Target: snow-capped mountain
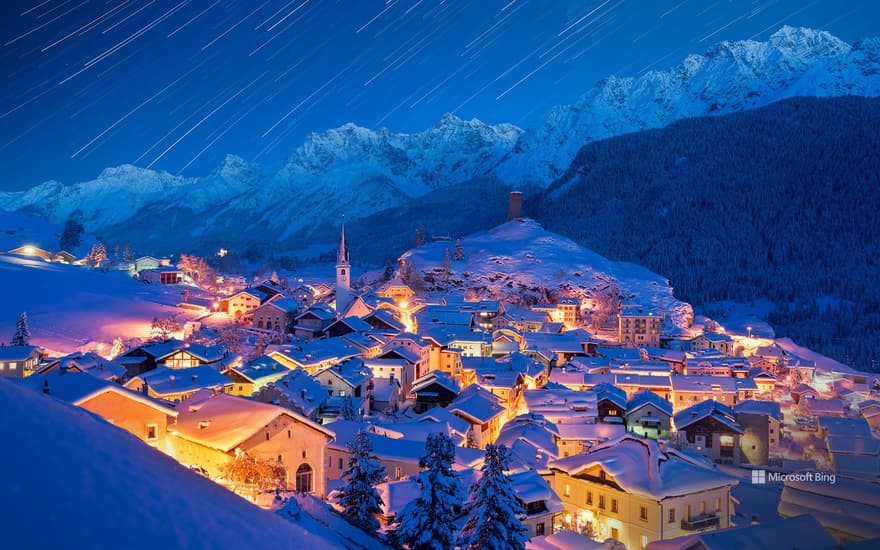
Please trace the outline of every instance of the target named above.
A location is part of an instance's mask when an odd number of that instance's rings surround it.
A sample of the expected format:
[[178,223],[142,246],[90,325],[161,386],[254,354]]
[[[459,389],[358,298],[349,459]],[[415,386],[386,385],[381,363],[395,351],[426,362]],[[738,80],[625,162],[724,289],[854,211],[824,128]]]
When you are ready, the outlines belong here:
[[573,104],[556,106],[539,126],[527,129],[513,150],[492,172],[509,184],[546,186],[559,177],[568,167],[578,150],[588,142],[646,129],[663,127],[679,119],[711,115],[720,115],[757,108],[782,99],[797,96],[835,97],[843,95],[880,96],[880,38],[863,39],[852,46],[826,32],[785,26],[764,42],[751,41],[721,42],[700,55],[690,55],[679,65],[665,70],[651,71],[637,78],[607,77]]
[[[690,55],[678,66],[633,78],[607,77],[573,104],[554,108],[541,123],[525,131],[510,124],[489,125],[475,119],[468,121],[447,114],[433,128],[410,134],[368,129],[352,124],[310,135],[279,170],[271,172],[231,155],[210,175],[203,178],[187,178],[127,165],[105,169],[95,180],[67,185],[52,180],[24,192],[0,193],[0,208],[38,215],[62,223],[73,211],[82,211],[85,228],[106,238],[148,245],[153,253],[187,235],[192,249],[257,242],[275,244],[312,234],[321,226],[334,225],[343,214],[350,220],[359,219],[405,204],[438,189],[478,179],[514,186],[546,186],[566,171],[578,150],[590,141],[664,125],[684,118],[749,110],[792,96],[880,95],[880,38],[865,39],[852,46],[823,31],[785,27],[765,41],[722,42],[701,55]],[[160,215],[162,223],[143,223]]]

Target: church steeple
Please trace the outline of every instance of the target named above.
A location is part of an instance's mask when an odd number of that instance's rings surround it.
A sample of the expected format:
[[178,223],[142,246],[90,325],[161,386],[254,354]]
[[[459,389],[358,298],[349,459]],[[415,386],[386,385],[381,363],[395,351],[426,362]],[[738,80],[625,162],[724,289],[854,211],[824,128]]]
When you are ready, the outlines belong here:
[[337,256],[337,264],[340,265],[344,264],[347,265],[349,264],[349,251],[346,243],[344,221],[344,215],[341,230],[340,244]]
[[336,310],[338,315],[342,315],[350,304],[352,299],[350,281],[351,274],[350,274],[349,251],[346,243],[344,223],[344,216],[341,230],[339,250],[337,254],[336,277]]

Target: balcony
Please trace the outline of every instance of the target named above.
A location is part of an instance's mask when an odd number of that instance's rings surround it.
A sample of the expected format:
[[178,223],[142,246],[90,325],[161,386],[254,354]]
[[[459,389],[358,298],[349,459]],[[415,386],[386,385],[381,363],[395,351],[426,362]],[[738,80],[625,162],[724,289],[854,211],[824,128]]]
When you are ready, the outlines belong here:
[[681,529],[688,531],[701,531],[703,530],[717,528],[720,523],[720,519],[718,515],[713,513],[708,513],[704,514],[701,514],[690,519],[681,519]]

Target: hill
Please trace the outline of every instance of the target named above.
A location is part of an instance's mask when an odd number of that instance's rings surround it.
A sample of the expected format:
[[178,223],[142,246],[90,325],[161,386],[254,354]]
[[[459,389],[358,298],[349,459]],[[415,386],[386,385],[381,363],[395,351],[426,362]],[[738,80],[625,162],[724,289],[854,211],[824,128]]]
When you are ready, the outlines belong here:
[[680,121],[663,129],[640,132],[588,144],[581,149],[565,175],[529,205],[535,218],[547,226],[609,257],[639,263],[669,278],[678,296],[696,305],[728,299],[748,302],[763,297],[777,304],[770,320],[778,336],[791,336],[800,344],[863,369],[869,367],[880,344],[880,292],[875,279],[880,253],[880,140],[880,99],[846,97],[835,99],[794,98],[750,112]]

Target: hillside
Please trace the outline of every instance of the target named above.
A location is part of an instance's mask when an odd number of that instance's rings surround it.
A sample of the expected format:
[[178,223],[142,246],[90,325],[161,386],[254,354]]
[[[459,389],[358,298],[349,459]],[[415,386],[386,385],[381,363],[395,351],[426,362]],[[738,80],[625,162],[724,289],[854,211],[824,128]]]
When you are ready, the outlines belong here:
[[4,439],[14,452],[5,452],[0,460],[6,502],[2,523],[4,527],[4,547],[37,549],[65,547],[146,549],[165,548],[293,548],[305,541],[326,548],[342,548],[342,540],[328,530],[306,529],[260,509],[209,480],[194,473],[128,434],[87,412],[0,377],[0,416],[16,420],[4,427]]
[[777,307],[770,319],[778,336],[790,336],[802,345],[863,369],[869,366],[880,344],[880,293],[876,281],[880,242],[876,237],[880,229],[880,161],[880,99],[845,98],[833,99],[791,99],[751,112],[681,121],[664,129],[634,133],[584,146],[564,176],[529,205],[535,218],[547,226],[607,256],[641,264],[669,278],[677,295],[696,305],[726,299],[747,301],[768,297]]

